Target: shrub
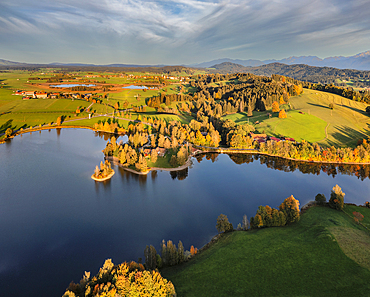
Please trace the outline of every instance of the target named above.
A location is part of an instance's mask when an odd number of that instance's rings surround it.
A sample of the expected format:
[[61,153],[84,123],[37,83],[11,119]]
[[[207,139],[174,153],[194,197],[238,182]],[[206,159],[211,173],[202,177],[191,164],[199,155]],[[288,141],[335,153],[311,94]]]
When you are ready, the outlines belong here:
[[315,196],[315,200],[318,205],[322,205],[325,204],[326,200],[326,198],[324,194],[318,194]]

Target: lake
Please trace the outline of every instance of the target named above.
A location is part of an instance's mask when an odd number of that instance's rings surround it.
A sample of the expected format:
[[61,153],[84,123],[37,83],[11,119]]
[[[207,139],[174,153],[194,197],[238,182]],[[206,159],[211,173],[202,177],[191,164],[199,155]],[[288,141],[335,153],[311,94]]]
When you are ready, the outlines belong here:
[[121,87],[124,89],[141,89],[139,90],[145,89],[149,89],[149,88],[145,86],[141,86],[129,85],[131,86]]
[[[67,129],[54,129],[20,136],[0,146],[0,230],[1,234],[0,257],[0,284],[2,296],[61,296],[71,281],[79,282],[85,270],[95,275],[106,259],[110,257],[115,264],[143,257],[144,246],[153,244],[158,252],[161,239],[172,240],[176,245],[180,239],[188,251],[191,245],[200,248],[216,234],[216,220],[219,214],[226,214],[235,227],[242,221],[243,215],[254,216],[259,205],[268,205],[277,208],[284,199],[292,194],[303,205],[314,198],[317,193],[323,193],[329,198],[331,188],[337,184],[341,186],[347,202],[362,204],[369,199],[370,186],[369,167],[332,167],[295,163],[285,163],[280,159],[261,157],[249,155],[219,155],[211,154],[193,159],[191,168],[178,172],[157,171],[144,176],[135,175],[113,166],[116,173],[110,181],[103,183],[94,182],[90,177],[96,167],[103,159],[102,151],[108,138],[89,130]],[[121,137],[117,140],[124,140],[128,137]]]

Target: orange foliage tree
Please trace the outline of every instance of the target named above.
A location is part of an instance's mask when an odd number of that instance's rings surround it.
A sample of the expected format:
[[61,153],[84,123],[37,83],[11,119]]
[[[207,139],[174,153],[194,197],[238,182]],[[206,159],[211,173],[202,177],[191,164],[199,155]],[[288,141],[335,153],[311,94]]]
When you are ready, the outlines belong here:
[[279,118],[287,118],[287,117],[286,113],[284,109],[280,110],[279,114]]
[[298,221],[300,218],[299,201],[292,196],[294,195],[291,195],[291,196],[285,199],[283,203],[279,206],[280,211],[281,211],[285,214],[287,223],[292,223]]
[[272,112],[279,112],[280,111],[279,104],[277,101],[274,101],[272,104]]

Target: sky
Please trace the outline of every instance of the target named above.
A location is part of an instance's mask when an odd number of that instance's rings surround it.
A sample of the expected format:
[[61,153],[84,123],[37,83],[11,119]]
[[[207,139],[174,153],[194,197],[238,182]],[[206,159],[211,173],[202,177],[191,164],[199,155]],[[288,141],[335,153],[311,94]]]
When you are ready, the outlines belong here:
[[364,0],[230,0],[226,1],[168,0],[136,1],[126,0],[0,0],[0,59],[20,62],[35,63],[69,62],[78,63],[107,64],[115,63],[126,64],[161,64],[174,65],[198,63],[220,58],[245,59],[280,59],[292,56],[306,56],[311,55],[323,58],[331,56],[351,56],[370,49],[370,0]]

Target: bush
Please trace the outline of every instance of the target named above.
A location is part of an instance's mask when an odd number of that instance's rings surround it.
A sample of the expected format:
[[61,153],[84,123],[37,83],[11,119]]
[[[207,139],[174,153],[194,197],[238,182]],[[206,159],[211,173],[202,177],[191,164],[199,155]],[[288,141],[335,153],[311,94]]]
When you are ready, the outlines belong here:
[[326,200],[326,198],[324,194],[318,194],[315,196],[315,200],[318,205],[322,205],[325,204]]
[[370,106],[367,106],[366,109],[366,113],[369,113],[370,115]]

